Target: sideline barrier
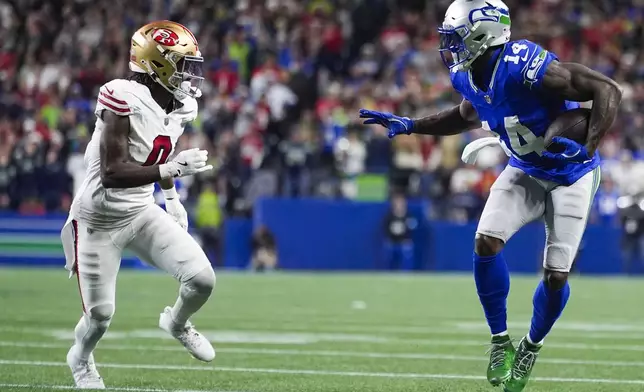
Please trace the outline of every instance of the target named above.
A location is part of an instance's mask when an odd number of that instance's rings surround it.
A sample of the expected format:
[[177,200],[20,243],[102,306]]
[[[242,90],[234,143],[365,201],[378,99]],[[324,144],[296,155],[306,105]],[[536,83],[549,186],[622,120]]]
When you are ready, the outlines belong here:
[[[322,200],[266,199],[258,202],[252,219],[231,218],[226,221],[222,230],[225,267],[243,269],[249,262],[252,229],[265,224],[277,238],[280,268],[303,270],[385,270],[383,220],[388,208],[387,203],[374,203]],[[53,265],[62,267],[64,263],[59,231],[65,220],[65,216],[25,217],[14,215],[0,215],[0,263],[25,266]],[[412,270],[470,272],[475,224],[458,225],[453,223],[430,221],[423,217],[427,204],[410,202],[409,210],[418,219],[419,225],[414,233],[415,251],[414,264]],[[621,234],[617,228],[590,225],[586,232],[583,248],[576,265],[576,271],[589,274],[616,274],[623,271],[619,246]],[[512,272],[535,273],[540,269],[545,238],[543,224],[533,223],[523,229],[508,242],[505,255]],[[122,267],[149,268],[127,252],[124,256]]]

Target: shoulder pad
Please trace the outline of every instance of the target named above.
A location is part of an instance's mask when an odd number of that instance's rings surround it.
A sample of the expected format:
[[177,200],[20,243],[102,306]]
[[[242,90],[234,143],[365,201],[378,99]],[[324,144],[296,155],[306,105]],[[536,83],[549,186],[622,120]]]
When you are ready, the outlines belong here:
[[116,79],[104,84],[100,89],[97,99],[97,103],[95,112],[98,114],[103,110],[108,110],[120,116],[127,116],[132,114],[136,111],[133,99],[134,95],[131,90],[131,84],[129,81],[121,79]]
[[540,83],[548,64],[554,60],[558,60],[557,56],[553,54],[537,44],[527,40],[521,40],[515,42],[509,43],[510,47],[506,50],[504,59],[508,66],[509,72],[513,78],[529,87]]

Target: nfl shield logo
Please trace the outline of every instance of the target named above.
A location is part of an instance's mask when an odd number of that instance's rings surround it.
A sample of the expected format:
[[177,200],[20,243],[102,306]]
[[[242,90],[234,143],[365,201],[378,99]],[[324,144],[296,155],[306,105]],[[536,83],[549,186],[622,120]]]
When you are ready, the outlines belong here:
[[166,127],[169,123],[169,118],[166,117],[164,120],[164,123]]
[[492,101],[490,96],[488,95],[487,94],[484,98],[487,103],[490,104],[491,104],[491,100]]

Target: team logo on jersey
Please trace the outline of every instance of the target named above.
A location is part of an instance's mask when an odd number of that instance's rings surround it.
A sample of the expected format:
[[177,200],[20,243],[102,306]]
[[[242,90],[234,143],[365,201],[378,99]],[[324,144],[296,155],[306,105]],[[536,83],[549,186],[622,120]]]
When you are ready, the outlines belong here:
[[179,40],[179,36],[173,31],[168,29],[162,28],[157,28],[153,33],[152,38],[157,42],[165,46],[174,46],[178,44]]
[[524,78],[527,85],[531,86],[536,83],[539,72],[545,63],[547,55],[547,50],[542,50],[532,61],[527,67],[524,73]]

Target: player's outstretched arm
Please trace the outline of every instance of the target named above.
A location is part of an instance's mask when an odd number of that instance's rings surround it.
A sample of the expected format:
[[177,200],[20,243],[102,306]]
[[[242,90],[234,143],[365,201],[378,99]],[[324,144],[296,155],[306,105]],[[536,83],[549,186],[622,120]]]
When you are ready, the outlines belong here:
[[130,188],[137,187],[153,183],[161,180],[161,174],[158,166],[142,166],[136,163],[131,162],[128,149],[128,138],[130,130],[130,122],[128,116],[120,116],[104,109],[101,115],[104,126],[100,142],[100,154],[101,176],[102,185],[106,188]]
[[459,105],[430,116],[414,120],[414,125],[413,132],[419,134],[438,135],[438,136],[459,134],[465,132],[481,127],[481,123],[475,110],[470,102],[464,99]]
[[390,138],[402,134],[408,135],[412,133],[441,136],[446,135],[453,135],[461,133],[477,128],[481,126],[477,113],[469,101],[463,100],[461,104],[452,108],[430,116],[414,120],[407,117],[402,117],[394,115],[390,113],[374,111],[363,109],[360,110],[360,117],[365,119],[364,124],[369,125],[374,124],[378,124],[388,129]]
[[567,100],[579,102],[593,101],[593,105],[590,118],[587,142],[585,146],[589,156],[592,157],[597,149],[601,140],[610,128],[616,118],[622,97],[622,89],[615,81],[583,65],[575,63],[564,63],[553,61],[546,70],[541,87],[549,92],[555,93]]

